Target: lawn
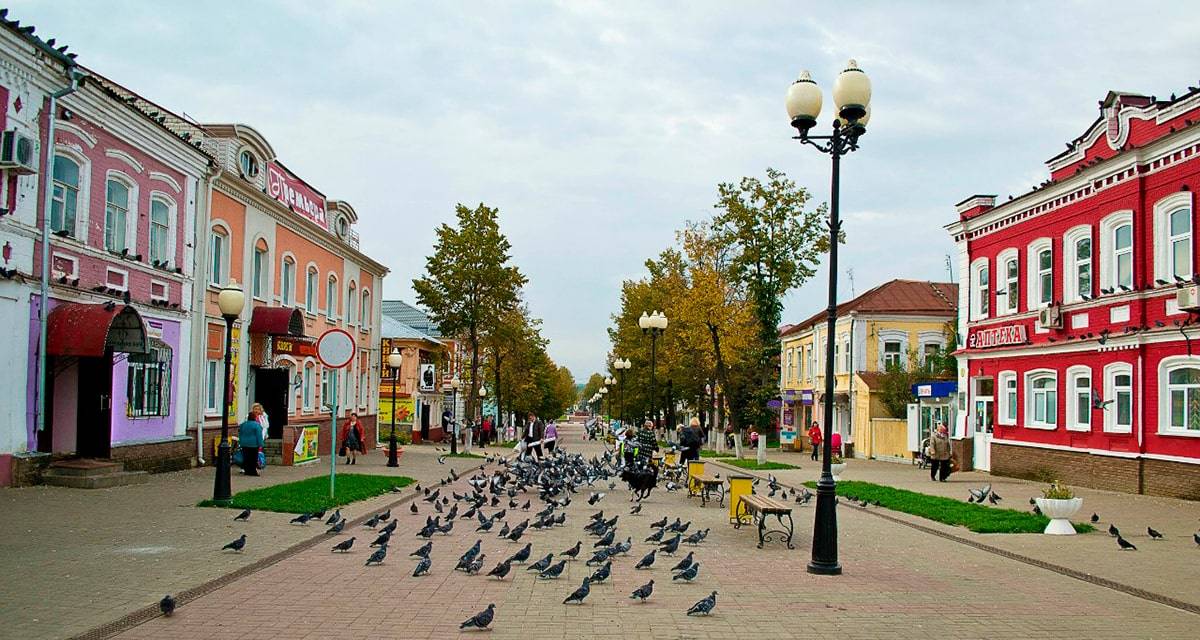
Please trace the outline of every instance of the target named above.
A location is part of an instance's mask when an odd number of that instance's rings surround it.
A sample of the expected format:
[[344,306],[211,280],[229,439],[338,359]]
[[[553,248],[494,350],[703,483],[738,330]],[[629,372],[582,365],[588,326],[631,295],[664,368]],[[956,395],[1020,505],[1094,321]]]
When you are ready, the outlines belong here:
[[486,456],[470,452],[458,452],[453,454],[443,454],[449,458],[467,458],[482,459]]
[[731,452],[723,452],[719,453],[712,450],[703,449],[699,451],[700,458],[725,458],[732,457],[734,454]]
[[[1041,533],[1049,521],[1046,517],[1023,511],[972,504],[950,498],[935,496],[897,488],[860,481],[842,481],[837,484],[836,491],[839,496],[879,503],[881,507],[925,518],[946,524],[965,527],[976,533]],[[1073,523],[1076,531],[1082,533],[1092,531],[1093,527],[1083,523]],[[807,487],[816,488],[816,482],[806,482]]]
[[783,463],[768,461],[762,464],[758,464],[756,458],[744,458],[742,459],[730,458],[728,459],[719,459],[719,462],[744,469],[753,470],[778,470],[799,469],[800,466]]
[[[356,474],[338,474],[336,480],[336,498],[329,497],[329,476],[315,476],[304,480],[240,492],[233,496],[230,508],[292,513],[309,513],[340,506],[388,493],[395,487],[404,487],[414,482],[413,478],[398,476],[387,476]],[[204,500],[199,506],[222,506],[210,500]]]

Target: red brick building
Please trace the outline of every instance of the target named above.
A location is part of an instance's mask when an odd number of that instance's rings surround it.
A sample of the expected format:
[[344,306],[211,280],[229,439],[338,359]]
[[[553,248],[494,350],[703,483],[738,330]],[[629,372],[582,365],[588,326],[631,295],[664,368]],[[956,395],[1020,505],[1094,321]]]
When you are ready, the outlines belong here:
[[1046,479],[1124,491],[1200,499],[1200,273],[1196,245],[1195,190],[1200,187],[1200,89],[1168,100],[1112,91],[1100,103],[1101,116],[1048,163],[1050,178],[1032,191],[997,205],[995,196],[975,195],[956,205],[960,219],[947,227],[957,243],[965,286],[960,287],[960,334],[965,338],[959,359],[960,423],[956,432],[973,439],[974,465],[1001,475]]

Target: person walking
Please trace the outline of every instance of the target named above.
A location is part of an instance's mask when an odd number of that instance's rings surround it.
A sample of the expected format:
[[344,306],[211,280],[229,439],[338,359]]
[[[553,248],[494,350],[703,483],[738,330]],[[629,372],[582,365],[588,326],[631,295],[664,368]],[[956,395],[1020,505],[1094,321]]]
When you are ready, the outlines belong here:
[[262,428],[253,409],[248,415],[245,421],[239,425],[238,433],[242,467],[244,475],[258,476],[258,456],[259,450],[263,445]]
[[339,440],[341,444],[341,455],[347,456],[346,464],[350,465],[355,464],[359,453],[366,454],[365,443],[365,434],[357,413],[351,413],[349,420],[344,424],[339,434]]
[[644,464],[649,465],[654,452],[658,450],[658,442],[656,435],[654,423],[647,419],[643,424],[643,428],[635,435],[635,454],[638,460]]
[[700,425],[698,417],[692,417],[687,426],[683,427],[679,436],[679,442],[681,453],[681,463],[686,464],[686,462],[693,460],[699,460],[699,451],[701,444]]
[[254,403],[251,408],[251,411],[255,413],[257,421],[262,425],[262,438],[264,442],[269,436],[269,417],[261,403]]
[[494,424],[491,416],[486,416],[482,422],[481,430],[482,434],[481,441],[481,446],[485,446],[491,443],[493,436]]
[[930,437],[926,452],[930,462],[930,473],[931,481],[937,481],[946,482],[951,472],[951,460],[952,456],[951,447],[946,426],[939,423],[935,431]]
[[542,442],[546,455],[552,455],[556,447],[557,433],[556,423],[552,421],[546,425],[542,440]]
[[544,425],[533,413],[529,413],[527,417],[527,422],[524,432],[524,439],[526,446],[526,451],[528,455],[534,456],[536,460],[540,462],[542,458],[541,440],[544,433]]
[[830,439],[832,455],[840,457],[843,455],[842,450],[842,437],[839,431],[834,430]]
[[807,433],[812,449],[811,456],[811,460],[816,461],[819,459],[821,444],[823,440],[823,436],[822,431],[815,420],[809,428]]

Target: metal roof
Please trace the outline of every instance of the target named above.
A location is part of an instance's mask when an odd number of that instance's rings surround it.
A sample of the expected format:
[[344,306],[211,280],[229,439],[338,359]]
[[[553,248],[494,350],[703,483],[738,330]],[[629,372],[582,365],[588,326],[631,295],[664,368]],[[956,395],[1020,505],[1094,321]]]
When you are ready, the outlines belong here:
[[421,331],[394,318],[384,315],[381,324],[381,337],[398,340],[422,340],[437,344],[442,344],[440,340]]
[[441,333],[437,326],[429,317],[427,313],[420,309],[403,301],[397,300],[383,300],[382,305],[382,312],[385,318],[391,318],[429,336],[436,337],[441,337]]

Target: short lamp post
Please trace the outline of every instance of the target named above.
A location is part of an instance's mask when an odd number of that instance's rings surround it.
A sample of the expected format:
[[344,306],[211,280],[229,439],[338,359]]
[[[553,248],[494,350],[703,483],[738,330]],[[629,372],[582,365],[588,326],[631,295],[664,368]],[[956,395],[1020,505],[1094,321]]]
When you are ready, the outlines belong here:
[[[481,428],[483,417],[483,403],[488,394],[487,388],[482,383],[478,391],[479,403],[479,416],[474,426]],[[468,442],[473,441],[474,432],[474,428],[467,434]],[[467,449],[469,452],[470,448],[468,445]]]
[[451,437],[451,455],[457,454],[457,439],[459,431],[457,409],[457,395],[462,387],[461,379],[456,373],[451,381],[452,395],[452,404]]
[[215,502],[226,503],[231,500],[231,449],[228,435],[229,411],[232,392],[232,330],[234,322],[239,318],[244,306],[245,296],[243,291],[236,281],[231,279],[218,295],[218,307],[226,323],[226,335],[224,357],[224,388],[222,408],[221,433],[216,463],[213,498]]
[[627,359],[616,358],[612,366],[617,370],[618,376],[618,396],[619,400],[618,417],[621,426],[626,424],[624,409],[624,397],[625,371],[631,367],[631,362]]
[[396,415],[397,411],[396,398],[397,393],[396,389],[399,379],[403,357],[399,349],[393,348],[388,357],[388,365],[392,372],[391,407],[391,434],[389,440],[388,467],[398,467],[398,459],[396,433]]
[[658,336],[664,332],[668,325],[668,318],[660,311],[656,310],[650,313],[643,312],[638,321],[639,326],[645,334],[649,334],[651,338],[651,369],[650,373],[651,383],[650,391],[652,419],[656,430],[658,426],[658,418],[656,388],[656,341]]
[[[859,138],[865,133],[870,114],[871,85],[869,79],[853,59],[836,79],[832,92],[837,113],[832,124],[832,135],[810,137],[809,132],[816,125],[822,104],[822,92],[806,71],[789,87],[786,97],[786,106],[791,124],[799,133],[793,138],[830,156],[832,160],[829,230],[830,238],[828,268],[829,278],[826,336],[835,335],[837,295],[837,253],[841,227],[839,216],[840,160],[842,156],[858,149]],[[811,561],[806,568],[810,574],[839,575],[843,571],[838,560],[835,484],[830,468],[835,380],[833,373],[835,340],[828,340],[826,346],[824,433],[822,469],[817,488],[817,498]]]

